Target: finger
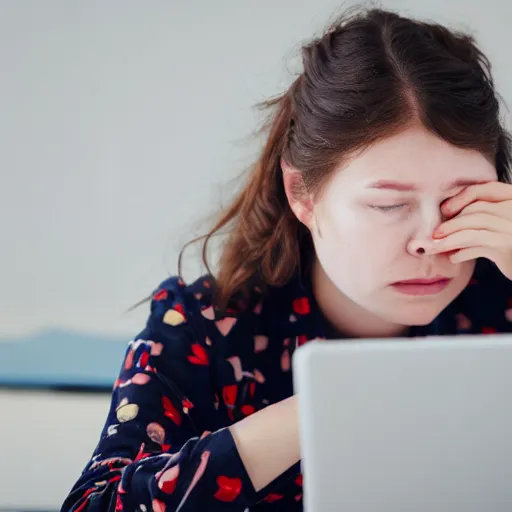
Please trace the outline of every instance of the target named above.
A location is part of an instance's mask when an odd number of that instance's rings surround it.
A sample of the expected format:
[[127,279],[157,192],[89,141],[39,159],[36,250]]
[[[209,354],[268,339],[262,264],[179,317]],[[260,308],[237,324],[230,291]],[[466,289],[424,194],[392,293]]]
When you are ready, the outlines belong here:
[[442,212],[448,216],[454,216],[471,203],[477,200],[496,202],[508,200],[512,200],[512,185],[505,183],[494,181],[467,186],[459,193],[445,201],[442,206]]
[[451,234],[441,239],[435,239],[430,247],[425,249],[426,254],[437,254],[460,249],[478,246],[491,247],[495,247],[512,246],[512,235],[497,233],[483,229],[465,229]]
[[496,253],[492,249],[485,247],[478,246],[459,250],[455,252],[448,257],[450,261],[455,264],[473,260],[484,257],[493,260]]
[[442,238],[454,233],[465,229],[486,230],[498,233],[512,234],[512,221],[489,213],[472,213],[474,214],[458,215],[448,220],[443,223],[434,231],[433,236],[435,238]]
[[475,213],[489,213],[498,216],[506,218],[512,218],[512,200],[503,201],[497,202],[493,202],[478,200],[473,202],[461,210],[456,216],[460,216]]

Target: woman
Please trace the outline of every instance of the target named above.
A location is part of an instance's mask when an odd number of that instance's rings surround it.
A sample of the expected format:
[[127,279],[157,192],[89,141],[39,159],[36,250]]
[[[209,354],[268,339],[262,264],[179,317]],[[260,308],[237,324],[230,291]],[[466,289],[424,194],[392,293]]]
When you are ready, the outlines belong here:
[[122,510],[191,511],[302,510],[296,406],[289,361],[297,346],[318,338],[390,337],[435,334],[510,332],[512,324],[512,187],[509,183],[510,139],[499,119],[499,107],[487,60],[469,36],[379,10],[367,10],[345,17],[303,49],[304,70],[284,95],[268,104],[275,109],[264,148],[245,187],[205,240],[205,244],[223,228],[230,227],[215,278],[209,275],[188,286],[178,277],[165,280],[152,295],[151,312],[145,329],[130,344],[113,392],[110,412],[95,453],[64,503],[63,510],[85,511]]

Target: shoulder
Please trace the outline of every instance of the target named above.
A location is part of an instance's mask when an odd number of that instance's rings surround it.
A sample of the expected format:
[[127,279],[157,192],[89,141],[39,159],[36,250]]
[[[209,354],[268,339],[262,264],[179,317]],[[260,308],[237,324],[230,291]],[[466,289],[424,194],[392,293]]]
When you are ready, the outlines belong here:
[[151,297],[151,310],[150,321],[156,325],[162,324],[174,327],[185,324],[189,324],[195,320],[197,321],[196,313],[206,306],[212,306],[213,302],[213,294],[212,290],[213,284],[213,280],[210,276],[206,275],[187,286],[179,276],[173,276],[169,277],[160,283],[153,291]]
[[472,280],[456,301],[457,321],[461,328],[465,324],[467,328],[462,330],[470,330],[474,333],[495,333],[512,332],[512,282],[502,274],[494,264],[487,260],[479,260]]
[[152,294],[151,303],[151,312],[147,327],[153,337],[158,337],[167,347],[166,352],[186,351],[190,354],[197,353],[199,359],[206,361],[214,356],[224,358],[247,353],[252,349],[259,351],[262,338],[276,341],[297,336],[312,338],[318,336],[317,322],[313,321],[309,294],[303,285],[294,280],[282,287],[272,287],[263,292],[256,287],[245,304],[231,304],[224,313],[217,310],[214,303],[215,281],[211,275],[205,275],[187,285],[179,276],[173,276],[166,279],[157,286]]
[[199,345],[211,346],[212,341],[219,336],[226,337],[233,331],[245,330],[258,323],[263,300],[256,290],[248,304],[230,305],[224,313],[217,310],[214,303],[215,281],[211,275],[205,275],[191,283],[187,284],[178,276],[171,276],[160,283],[154,290],[151,296],[151,310],[146,328],[153,333],[158,333],[167,337],[175,338],[179,336]]

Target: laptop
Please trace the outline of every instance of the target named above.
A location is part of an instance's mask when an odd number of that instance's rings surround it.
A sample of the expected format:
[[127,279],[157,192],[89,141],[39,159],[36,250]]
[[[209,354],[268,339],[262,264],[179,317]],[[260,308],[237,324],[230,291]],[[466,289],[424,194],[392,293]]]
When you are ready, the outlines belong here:
[[297,349],[293,357],[294,385],[298,395],[305,511],[313,512],[512,512],[512,335],[468,336],[373,340],[313,341]]

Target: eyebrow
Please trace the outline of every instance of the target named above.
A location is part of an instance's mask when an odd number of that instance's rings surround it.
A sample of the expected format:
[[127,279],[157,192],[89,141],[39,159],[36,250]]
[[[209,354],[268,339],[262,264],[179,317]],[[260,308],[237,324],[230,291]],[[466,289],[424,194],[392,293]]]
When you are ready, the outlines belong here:
[[[405,191],[414,191],[418,190],[418,187],[411,183],[402,182],[390,180],[380,180],[369,184],[367,188],[376,189],[386,190]],[[481,184],[489,182],[491,180],[475,180],[461,179],[447,184],[444,188],[447,190],[452,188],[463,187],[477,184]]]

